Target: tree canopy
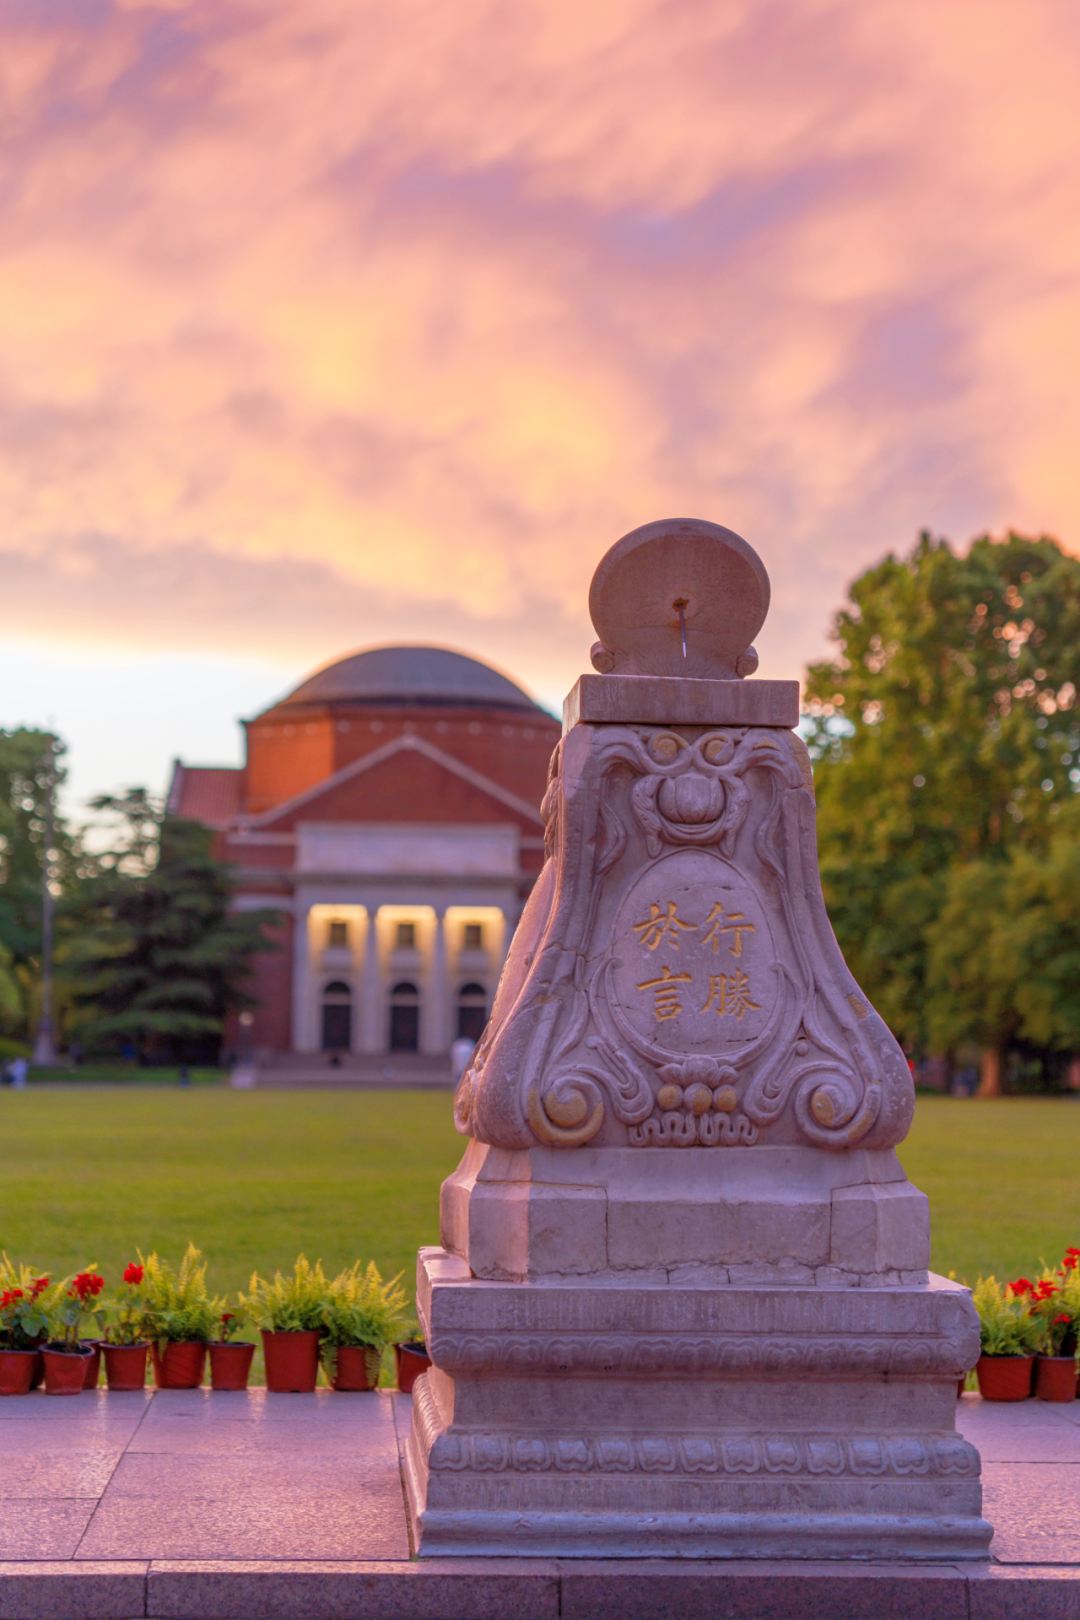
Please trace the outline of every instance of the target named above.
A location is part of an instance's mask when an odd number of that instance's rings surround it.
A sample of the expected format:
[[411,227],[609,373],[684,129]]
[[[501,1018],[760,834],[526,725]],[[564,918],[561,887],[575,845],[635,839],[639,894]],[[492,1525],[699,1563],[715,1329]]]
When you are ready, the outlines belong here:
[[1053,908],[1034,904],[1069,867],[1077,835],[1080,776],[1080,563],[1049,538],[980,538],[961,556],[945,541],[923,534],[908,557],[891,556],[859,577],[833,623],[836,657],[807,671],[805,731],[815,765],[823,885],[833,921],[851,967],[897,1033],[913,1046],[975,1038],[998,1045],[1013,1033],[1041,1030],[1047,1044],[1075,1045],[1080,985],[1055,944],[1043,941],[1044,960],[1058,964],[1042,982],[1044,999],[1056,973],[1053,1015],[1010,982],[1007,967],[1033,962],[1034,938],[1019,959],[1006,951],[1007,920],[1023,902],[1050,928]]
[[238,912],[229,909],[232,886],[230,868],[212,855],[212,832],[196,823],[171,817],[141,788],[120,797],[104,796],[92,801],[92,809],[109,814],[121,831],[112,848],[96,856],[95,869],[70,895],[63,910],[62,970],[73,1000],[69,1026],[89,1048],[132,1047],[143,1057],[166,1054],[179,1058],[218,1045],[228,1011],[254,1004],[243,988],[254,954],[272,947],[263,930],[276,916],[272,911]]

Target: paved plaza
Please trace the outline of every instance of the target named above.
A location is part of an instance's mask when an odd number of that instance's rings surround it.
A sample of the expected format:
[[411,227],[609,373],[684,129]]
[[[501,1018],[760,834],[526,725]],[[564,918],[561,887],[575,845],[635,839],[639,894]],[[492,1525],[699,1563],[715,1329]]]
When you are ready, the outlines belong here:
[[987,1405],[970,1393],[959,1404],[959,1426],[982,1453],[986,1514],[996,1527],[990,1564],[923,1566],[666,1561],[412,1560],[398,1454],[410,1421],[410,1398],[396,1394],[269,1396],[259,1388],[242,1395],[201,1391],[88,1394],[68,1400],[35,1395],[0,1403],[0,1620],[133,1620],[141,1615],[191,1620],[393,1620],[562,1620],[777,1616],[799,1620],[917,1616],[919,1620],[1080,1619],[1080,1404]]

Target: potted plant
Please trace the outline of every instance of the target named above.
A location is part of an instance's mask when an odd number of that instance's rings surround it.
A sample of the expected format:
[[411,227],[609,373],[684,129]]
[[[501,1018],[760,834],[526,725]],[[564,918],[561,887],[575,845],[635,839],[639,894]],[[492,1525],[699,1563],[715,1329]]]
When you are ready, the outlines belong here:
[[327,1301],[328,1283],[319,1260],[314,1267],[300,1254],[290,1277],[276,1271],[272,1283],[253,1273],[248,1295],[240,1294],[240,1302],[260,1330],[264,1349],[267,1390],[276,1393],[299,1392],[309,1393],[314,1390],[318,1372],[319,1341],[324,1331],[323,1311]]
[[217,1329],[225,1300],[208,1295],[206,1284],[206,1265],[199,1250],[189,1243],[177,1272],[155,1253],[145,1259],[140,1255],[144,1271],[144,1326],[151,1345],[151,1355],[156,1386],[160,1389],[194,1388],[201,1385],[205,1369],[207,1345]]
[[85,1386],[87,1358],[93,1354],[91,1347],[81,1342],[80,1330],[84,1323],[96,1323],[100,1332],[103,1321],[103,1311],[95,1302],[104,1286],[104,1280],[93,1266],[54,1285],[40,1295],[51,1336],[43,1349],[46,1394],[65,1395],[81,1393]]
[[[20,1263],[17,1267],[8,1257],[6,1251],[0,1251],[0,1291],[12,1291],[21,1290],[26,1295],[36,1288],[35,1298],[49,1286],[49,1276],[38,1277],[33,1267]],[[41,1348],[48,1336],[47,1325],[42,1320],[31,1347],[35,1352],[30,1386],[31,1390],[35,1389],[43,1382],[44,1366]]]
[[143,1297],[144,1265],[132,1262],[125,1269],[123,1276],[124,1289],[118,1292],[108,1309],[111,1317],[103,1347],[107,1385],[110,1390],[141,1390],[145,1387],[147,1358],[149,1347],[144,1330],[145,1303]]
[[1035,1366],[1035,1395],[1039,1399],[1061,1403],[1076,1399],[1076,1358],[1080,1309],[1080,1278],[1076,1272],[1080,1251],[1069,1249],[1061,1266],[1055,1272],[1045,1267],[1039,1280],[1033,1285],[1024,1278],[1012,1286],[1018,1291],[1023,1287],[1031,1316],[1040,1323],[1042,1331]]
[[992,1276],[978,1281],[972,1296],[979,1317],[981,1352],[976,1368],[980,1394],[987,1401],[1012,1401],[1026,1399],[1030,1395],[1034,1357],[1041,1335],[1041,1323],[1030,1315],[1022,1280],[1002,1288]]
[[34,1278],[26,1277],[24,1286],[5,1287],[0,1297],[0,1395],[17,1395],[29,1393],[39,1351],[38,1346],[46,1333],[48,1324],[41,1297],[50,1284],[48,1276]]
[[403,1393],[411,1393],[417,1378],[431,1367],[432,1363],[423,1339],[413,1339],[394,1343],[397,1386],[398,1390]]
[[322,1316],[325,1331],[320,1348],[325,1369],[332,1387],[339,1391],[365,1391],[378,1387],[383,1351],[404,1329],[407,1300],[397,1277],[385,1283],[373,1261],[362,1272],[359,1260],[350,1269],[342,1271],[329,1285]]
[[219,1338],[208,1343],[212,1389],[218,1391],[237,1391],[246,1389],[256,1347],[255,1343],[234,1338],[241,1328],[245,1319],[239,1308],[235,1311],[224,1311],[220,1317]]

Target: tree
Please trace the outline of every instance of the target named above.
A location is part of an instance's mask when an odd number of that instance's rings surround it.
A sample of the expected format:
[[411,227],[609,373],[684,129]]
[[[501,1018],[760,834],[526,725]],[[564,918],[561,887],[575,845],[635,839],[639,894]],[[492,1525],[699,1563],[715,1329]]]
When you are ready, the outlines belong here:
[[953,868],[946,876],[944,903],[928,934],[928,983],[927,1018],[930,1042],[941,1050],[971,1040],[990,1053],[1017,1039],[1048,1051],[1080,1051],[1080,841],[1073,826],[1054,834],[1047,852],[1016,848],[1005,861],[986,859]]
[[143,788],[120,797],[102,796],[91,807],[118,820],[122,832],[114,847],[97,857],[95,870],[80,886],[65,909],[62,967],[72,993],[71,1029],[90,1047],[133,1045],[143,1060],[163,1053],[182,1058],[218,1046],[228,1011],[253,1004],[242,988],[255,953],[271,948],[263,930],[275,917],[274,911],[234,912],[229,909],[232,886],[229,867],[211,854],[212,834],[200,825],[168,816]]
[[[42,913],[46,820],[46,796],[64,781],[65,772],[58,762],[66,747],[53,733],[20,727],[12,731],[0,730],[0,1031],[28,1034],[40,975],[42,943]],[[59,818],[54,827],[54,852],[51,858],[52,873],[58,884],[71,874],[77,859],[77,847]]]
[[[929,942],[948,897],[967,882],[949,875],[975,861],[997,868],[999,889],[1014,851],[1046,852],[1062,815],[1073,826],[1071,810],[1080,781],[1080,564],[1050,539],[978,539],[964,556],[924,532],[908,558],[889,557],[857,579],[833,626],[837,657],[807,670],[806,737],[816,764],[822,879],[835,928],[854,971],[899,1036],[913,1046],[928,1041]],[[943,979],[937,974],[935,1032],[949,1024],[942,1011]]]

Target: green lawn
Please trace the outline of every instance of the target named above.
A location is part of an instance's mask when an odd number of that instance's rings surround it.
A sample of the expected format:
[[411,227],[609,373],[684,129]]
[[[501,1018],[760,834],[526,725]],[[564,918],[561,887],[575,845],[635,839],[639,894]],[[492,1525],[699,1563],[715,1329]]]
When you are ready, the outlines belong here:
[[5,1158],[0,1180],[0,1245],[13,1257],[64,1273],[93,1260],[111,1285],[139,1247],[178,1260],[190,1237],[210,1261],[209,1281],[216,1290],[246,1288],[252,1271],[290,1267],[300,1251],[334,1271],[357,1258],[374,1259],[385,1277],[401,1271],[412,1295],[417,1246],[438,1241],[438,1186],[459,1159],[464,1144],[453,1128],[450,1092],[232,1092],[227,1089],[134,1088],[92,1090],[31,1087],[23,1092],[0,1090],[0,1140]]
[[[453,1129],[449,1092],[232,1092],[223,1088],[137,1087],[90,1089],[33,1086],[25,1092],[0,1091],[0,1135],[5,1157],[0,1183],[0,1244],[10,1256],[63,1272],[96,1260],[111,1284],[139,1246],[177,1259],[190,1237],[210,1259],[210,1283],[220,1291],[245,1287],[253,1270],[290,1266],[300,1250],[334,1270],[356,1258],[374,1259],[386,1276],[402,1271],[411,1293],[417,1246],[438,1241],[438,1185],[459,1159],[463,1144]],[[1008,1278],[1059,1257],[1066,1244],[1080,1242],[1080,1100],[1023,1098],[986,1102],[920,1097],[915,1125],[900,1154],[911,1179],[931,1196],[935,1268],[973,1282],[981,1271]]]
[[1004,1282],[1021,1274],[1031,1276],[1041,1257],[1051,1264],[1058,1263],[1066,1246],[1080,1243],[1080,1098],[1030,1097],[980,1100],[919,1096],[913,1129],[898,1152],[910,1179],[929,1195],[932,1227],[932,1266],[970,1283],[991,1272]]

